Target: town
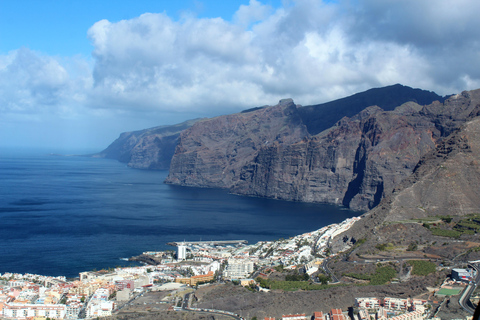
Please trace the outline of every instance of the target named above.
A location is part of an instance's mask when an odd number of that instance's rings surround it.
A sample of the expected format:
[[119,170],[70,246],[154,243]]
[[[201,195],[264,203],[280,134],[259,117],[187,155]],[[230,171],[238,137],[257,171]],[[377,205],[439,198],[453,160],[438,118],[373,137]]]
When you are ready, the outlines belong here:
[[[220,314],[237,319],[247,319],[247,314],[238,314],[231,311],[197,307],[193,299],[196,289],[215,283],[233,283],[253,291],[261,291],[267,294],[271,290],[263,284],[267,274],[276,270],[302,270],[299,274],[312,279],[320,285],[331,285],[340,282],[329,270],[325,261],[331,257],[328,244],[332,238],[350,228],[359,217],[348,219],[341,223],[329,225],[318,230],[286,239],[248,244],[244,241],[194,242],[175,242],[170,244],[177,247],[177,251],[145,252],[140,256],[153,260],[155,264],[132,267],[115,268],[107,270],[81,272],[78,279],[71,280],[61,277],[51,277],[39,275],[6,273],[0,275],[0,315],[5,319],[85,319],[111,316],[123,310],[154,310],[189,311]],[[319,310],[312,315],[304,313],[282,315],[282,320],[322,319],[326,320],[347,319],[433,319],[447,296],[461,292],[479,276],[476,268],[464,269],[452,269],[451,276],[444,281],[440,287],[431,291],[437,294],[421,299],[394,297],[357,297],[349,310],[336,309]]]

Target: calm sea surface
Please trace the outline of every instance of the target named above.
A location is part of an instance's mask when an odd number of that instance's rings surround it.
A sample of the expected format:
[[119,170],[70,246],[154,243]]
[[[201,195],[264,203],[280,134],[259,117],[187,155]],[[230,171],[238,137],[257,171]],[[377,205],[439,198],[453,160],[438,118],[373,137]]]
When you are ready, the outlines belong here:
[[46,155],[30,156],[8,153],[0,153],[0,272],[34,273],[48,275],[78,276],[78,272],[130,264],[120,259],[137,255],[145,251],[175,249],[166,245],[168,241],[195,240],[234,240],[243,239],[252,242],[285,238],[320,228],[361,214],[330,205],[309,204],[236,196],[221,190],[179,187],[163,184],[168,172],[134,170],[114,160]]

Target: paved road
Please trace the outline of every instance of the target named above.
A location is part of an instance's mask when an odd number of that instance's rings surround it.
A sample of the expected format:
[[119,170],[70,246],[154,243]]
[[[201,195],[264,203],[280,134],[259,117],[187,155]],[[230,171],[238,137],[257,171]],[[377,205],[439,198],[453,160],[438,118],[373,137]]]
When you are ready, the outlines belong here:
[[188,293],[184,296],[184,300],[182,304],[182,310],[184,311],[200,313],[207,314],[220,315],[224,316],[229,317],[236,320],[242,320],[244,319],[235,314],[220,310],[208,309],[192,308],[191,309],[189,305],[191,301],[191,296],[194,292],[189,292],[191,293]]
[[468,285],[462,293],[461,298],[460,296],[459,302],[460,306],[469,313],[474,314],[475,310],[475,306],[471,303],[470,298],[471,295],[476,288],[480,283],[480,277],[479,266],[476,264],[472,264],[472,266],[476,271],[476,276],[474,280]]
[[328,264],[329,258],[325,258],[322,264],[322,267],[325,272],[330,276],[332,280],[331,283],[339,283],[340,281],[336,277],[332,271],[328,268]]

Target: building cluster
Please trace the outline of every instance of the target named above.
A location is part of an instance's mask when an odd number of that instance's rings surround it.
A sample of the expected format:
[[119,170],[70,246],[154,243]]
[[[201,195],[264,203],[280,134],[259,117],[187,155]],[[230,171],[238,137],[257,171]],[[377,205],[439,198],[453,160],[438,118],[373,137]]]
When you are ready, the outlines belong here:
[[[187,261],[204,262],[211,262],[216,261],[222,265],[225,265],[225,269],[222,275],[225,280],[236,280],[248,278],[253,272],[255,267],[260,268],[275,265],[282,265],[286,268],[296,268],[297,265],[302,264],[307,265],[307,273],[311,274],[317,271],[323,261],[317,257],[328,255],[328,249],[329,243],[333,237],[349,229],[360,217],[355,217],[346,220],[339,224],[333,224],[322,228],[318,230],[300,235],[287,239],[282,239],[275,241],[263,241],[253,244],[239,244],[235,246],[217,246],[206,244],[196,244],[180,243],[177,247],[177,260],[184,260],[190,257]],[[144,254],[155,255],[162,259],[161,262],[167,264],[172,261],[165,257],[165,252],[149,252]],[[202,274],[206,274],[205,270]]]
[[[282,316],[281,320],[312,320],[310,319],[317,320],[345,320],[349,319],[347,313],[342,311],[342,309],[330,309],[332,310],[328,313],[324,314],[324,313],[320,311],[318,312],[314,312],[312,316],[308,316],[304,313],[300,314],[292,314],[282,315]],[[275,320],[275,317],[265,317],[264,320]]]
[[[69,281],[64,277],[49,277],[27,274],[23,275],[6,273],[0,276],[0,316],[6,319],[27,319],[32,318],[71,319],[107,317],[120,305],[133,299],[136,293],[142,292],[147,288],[153,290],[162,290],[161,285],[168,282],[191,286],[213,281],[219,276],[227,280],[237,280],[241,284],[247,286],[256,285],[251,277],[258,268],[281,265],[285,268],[295,268],[302,264],[309,275],[317,272],[322,262],[322,256],[328,255],[329,240],[348,229],[358,218],[350,218],[339,224],[330,225],[318,230],[287,239],[260,242],[248,245],[243,243],[221,246],[202,243],[193,244],[181,243],[178,247],[177,260],[165,252],[145,252],[161,260],[161,264],[150,266],[130,267],[80,273],[78,280]],[[426,301],[390,298],[380,300],[376,298],[357,298],[355,308],[355,317],[359,319],[423,319]],[[281,320],[297,320],[310,319],[337,320],[346,319],[346,313],[339,309],[333,309],[328,313],[317,312],[308,317],[304,314],[284,315]],[[456,276],[460,279],[469,278],[465,270],[457,270]]]
[[[341,309],[332,309],[327,314],[320,311],[308,316],[304,313],[300,314],[293,314],[283,315],[281,320],[342,320],[351,319],[351,316],[355,319],[362,320],[366,319],[387,320],[414,320],[425,319],[426,313],[425,315],[427,300],[411,299],[402,299],[387,297],[383,299],[373,298],[368,297],[366,298],[357,298],[355,301],[355,306],[353,315],[351,315]],[[264,320],[275,320],[275,317],[265,317]]]
[[128,292],[129,298],[135,289],[147,285],[151,282],[144,267],[133,272],[127,268],[119,268],[114,271],[84,272],[80,274],[80,280],[69,281],[64,277],[50,277],[28,274],[15,274],[7,273],[0,275],[0,316],[6,319],[75,319],[89,317],[101,317],[111,315],[115,309],[117,300],[112,300],[116,293],[122,290]]
[[406,299],[386,297],[382,300],[382,299],[367,297],[355,299],[355,306],[357,319],[362,320],[366,319],[370,320],[372,318],[380,320],[392,319],[395,320],[409,320],[424,319],[428,310],[428,304],[427,300],[415,299]]

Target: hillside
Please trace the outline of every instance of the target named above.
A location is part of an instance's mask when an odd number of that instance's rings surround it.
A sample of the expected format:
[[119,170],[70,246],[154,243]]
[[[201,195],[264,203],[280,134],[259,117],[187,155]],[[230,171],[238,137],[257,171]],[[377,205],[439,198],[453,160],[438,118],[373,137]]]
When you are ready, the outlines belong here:
[[[480,245],[477,234],[477,217],[480,212],[480,190],[477,185],[480,180],[480,118],[478,114],[480,107],[478,103],[468,121],[444,140],[433,150],[422,157],[411,176],[406,179],[374,209],[369,212],[347,232],[339,236],[333,244],[334,250],[343,250],[348,242],[365,239],[364,243],[356,248],[352,254],[361,256],[374,254],[392,257],[408,253],[404,250],[413,242],[423,253],[439,259],[451,259],[462,253],[461,261],[480,258],[479,250],[475,249]],[[385,251],[379,250],[378,245],[388,243],[397,250]]]

